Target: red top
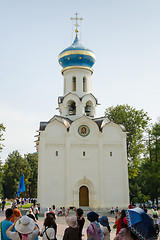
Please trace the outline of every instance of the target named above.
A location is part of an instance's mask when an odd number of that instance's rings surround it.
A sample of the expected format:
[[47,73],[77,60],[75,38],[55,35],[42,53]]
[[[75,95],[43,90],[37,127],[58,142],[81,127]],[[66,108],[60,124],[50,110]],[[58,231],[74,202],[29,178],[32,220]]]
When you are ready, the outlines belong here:
[[123,227],[122,223],[122,219],[120,218],[114,223],[117,225],[116,236]]
[[134,208],[133,207],[131,203],[128,207],[130,209]]

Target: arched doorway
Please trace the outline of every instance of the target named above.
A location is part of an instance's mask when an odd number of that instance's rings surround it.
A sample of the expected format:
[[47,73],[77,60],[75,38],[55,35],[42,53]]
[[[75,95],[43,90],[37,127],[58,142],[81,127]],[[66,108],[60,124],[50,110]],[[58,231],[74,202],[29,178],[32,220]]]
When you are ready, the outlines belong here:
[[89,206],[89,191],[87,187],[85,186],[81,186],[79,190],[79,206]]

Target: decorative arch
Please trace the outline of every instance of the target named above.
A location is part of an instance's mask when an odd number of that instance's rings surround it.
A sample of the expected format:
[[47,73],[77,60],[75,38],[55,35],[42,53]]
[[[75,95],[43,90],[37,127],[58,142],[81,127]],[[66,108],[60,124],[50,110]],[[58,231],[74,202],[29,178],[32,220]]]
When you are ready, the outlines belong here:
[[67,107],[69,99],[70,100],[74,100],[72,101],[76,102],[77,106],[80,102],[80,99],[79,98],[76,94],[70,93],[66,95],[63,101],[64,106]]
[[93,182],[90,180],[85,176],[78,181],[77,182],[74,187],[73,193],[74,197],[73,195],[75,205],[78,204],[76,205],[80,206],[80,201],[79,197],[81,187],[86,187],[84,188],[88,189],[88,197],[89,203],[88,201],[88,206],[92,207],[95,200],[95,188]]
[[74,100],[70,100],[67,102],[68,108],[68,115],[76,115],[76,102]]
[[89,99],[86,103],[85,108],[84,106],[84,111],[87,116],[94,116],[94,112],[93,109],[94,111],[93,102],[90,100]]
[[79,190],[79,206],[84,207],[85,206],[89,206],[89,190],[87,186],[84,185],[80,187]]

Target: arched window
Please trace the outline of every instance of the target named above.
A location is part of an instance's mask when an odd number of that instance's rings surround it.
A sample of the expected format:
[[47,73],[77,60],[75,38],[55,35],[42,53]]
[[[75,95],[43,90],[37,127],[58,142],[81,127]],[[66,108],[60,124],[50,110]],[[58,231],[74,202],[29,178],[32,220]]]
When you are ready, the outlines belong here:
[[69,101],[68,104],[68,114],[71,115],[76,115],[76,103],[73,101]]
[[86,77],[83,77],[83,92],[86,92],[87,90],[87,81]]
[[73,77],[72,80],[72,87],[73,85],[72,90],[75,91],[76,91],[76,77]]
[[92,116],[92,112],[91,111],[93,104],[91,101],[88,101],[87,103],[86,101],[85,112],[87,116]]

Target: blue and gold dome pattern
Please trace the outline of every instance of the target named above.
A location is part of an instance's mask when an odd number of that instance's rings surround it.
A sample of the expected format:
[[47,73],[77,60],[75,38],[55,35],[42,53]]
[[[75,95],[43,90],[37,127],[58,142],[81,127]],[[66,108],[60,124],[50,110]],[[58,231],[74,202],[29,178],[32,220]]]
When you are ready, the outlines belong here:
[[94,63],[95,63],[96,57],[94,53],[90,50],[89,49],[82,46],[78,37],[79,36],[76,36],[74,41],[71,46],[67,48],[60,53],[58,58],[59,62],[63,69],[65,68],[77,66],[82,67],[86,67],[91,69]]

